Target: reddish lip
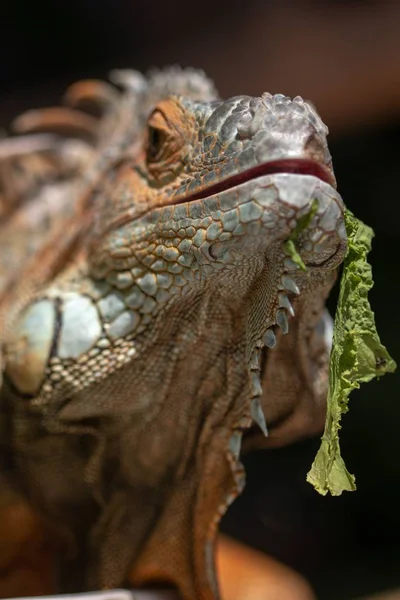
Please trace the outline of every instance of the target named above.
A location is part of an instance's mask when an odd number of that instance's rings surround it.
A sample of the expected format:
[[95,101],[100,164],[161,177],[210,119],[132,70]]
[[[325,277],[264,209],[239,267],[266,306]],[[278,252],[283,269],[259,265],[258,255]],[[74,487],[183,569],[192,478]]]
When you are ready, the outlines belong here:
[[[243,172],[236,174],[208,187],[204,187],[190,195],[174,199],[170,204],[176,205],[186,203],[205,198],[235,187],[246,182],[262,176],[278,173],[290,173],[314,176],[336,188],[336,182],[334,177],[330,170],[322,164],[310,159],[293,158],[277,160],[258,165]],[[133,220],[132,215],[128,212],[117,217],[107,228],[104,233],[126,224]],[[135,215],[135,219],[144,215],[143,214]]]
[[337,186],[335,180],[331,172],[324,165],[309,159],[302,159],[284,159],[272,161],[258,165],[243,172],[236,174],[210,186],[196,192],[179,200],[178,203],[184,203],[214,195],[261,176],[279,173],[291,173],[315,176],[333,187]]

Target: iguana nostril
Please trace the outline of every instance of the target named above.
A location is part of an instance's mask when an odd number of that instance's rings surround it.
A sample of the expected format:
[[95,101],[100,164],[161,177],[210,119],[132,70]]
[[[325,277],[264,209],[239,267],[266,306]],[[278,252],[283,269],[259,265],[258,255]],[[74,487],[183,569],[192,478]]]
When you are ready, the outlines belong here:
[[253,116],[250,111],[246,111],[242,116],[237,126],[237,138],[241,140],[248,139],[251,135],[251,124],[253,120]]

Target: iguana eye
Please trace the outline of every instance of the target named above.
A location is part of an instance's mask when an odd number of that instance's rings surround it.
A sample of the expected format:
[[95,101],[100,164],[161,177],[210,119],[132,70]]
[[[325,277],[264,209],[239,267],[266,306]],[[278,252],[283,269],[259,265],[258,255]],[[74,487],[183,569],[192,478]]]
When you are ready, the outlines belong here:
[[182,169],[185,157],[187,153],[186,144],[188,137],[188,127],[184,117],[184,112],[180,104],[175,99],[171,98],[160,102],[153,111],[149,117],[147,125],[147,145],[146,160],[148,172],[153,182],[162,185],[173,180]]
[[158,160],[162,157],[163,149],[164,144],[166,140],[166,136],[164,132],[160,129],[149,125],[148,132],[147,160],[150,162]]
[[150,167],[158,163],[162,163],[166,161],[176,145],[176,131],[174,131],[173,123],[169,123],[168,112],[166,115],[164,106],[160,103],[151,114],[148,120],[147,141],[147,161]]

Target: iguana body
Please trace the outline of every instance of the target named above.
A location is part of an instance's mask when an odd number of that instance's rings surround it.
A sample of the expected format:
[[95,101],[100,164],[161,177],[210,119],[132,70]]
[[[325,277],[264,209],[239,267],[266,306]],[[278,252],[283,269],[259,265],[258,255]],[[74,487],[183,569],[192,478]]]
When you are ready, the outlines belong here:
[[[10,480],[58,533],[66,548],[61,570],[60,591],[122,586],[129,579],[134,586],[157,580],[175,583],[187,599],[213,600],[219,596],[214,567],[214,540],[220,518],[244,486],[244,473],[239,459],[243,434],[246,447],[281,444],[319,430],[324,419],[330,324],[323,306],[346,248],[342,200],[336,191],[324,126],[313,108],[302,100],[264,94],[260,99],[242,96],[220,101],[211,83],[195,71],[165,71],[146,79],[125,72],[123,92],[95,82],[75,86],[69,96],[76,103],[94,99],[105,108],[100,120],[64,111],[30,114],[17,121],[20,132],[75,128],[82,137],[95,136],[94,142],[67,146],[61,137],[40,139],[52,149],[25,153],[25,160],[40,156],[35,174],[12,202],[3,200],[7,222],[2,231],[1,249],[3,297],[0,316],[4,377],[1,395],[4,469]],[[307,268],[304,272],[286,255],[285,246],[313,205],[317,212],[307,227],[296,236],[296,246]],[[17,159],[9,156],[8,174]]]

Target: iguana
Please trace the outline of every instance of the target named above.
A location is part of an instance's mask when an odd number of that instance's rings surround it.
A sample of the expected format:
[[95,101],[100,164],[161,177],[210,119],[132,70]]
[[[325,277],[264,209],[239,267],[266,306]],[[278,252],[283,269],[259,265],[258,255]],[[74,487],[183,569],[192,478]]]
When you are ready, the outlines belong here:
[[[211,81],[195,70],[166,69],[144,77],[133,71],[113,72],[113,85],[94,80],[76,83],[66,94],[67,107],[27,112],[14,122],[19,136],[0,141],[1,208],[2,222],[0,245],[0,335],[4,376],[0,398],[0,462],[3,478],[45,519],[61,544],[59,592],[107,588],[161,581],[176,584],[185,599],[216,600],[219,596],[214,564],[214,541],[220,519],[245,484],[240,455],[247,448],[281,445],[321,430],[326,410],[327,378],[332,325],[324,305],[346,251],[344,206],[336,185],[326,140],[327,130],[312,105],[301,99],[266,93],[259,97],[239,96],[221,101]],[[290,255],[288,242],[293,240],[305,270]]]

